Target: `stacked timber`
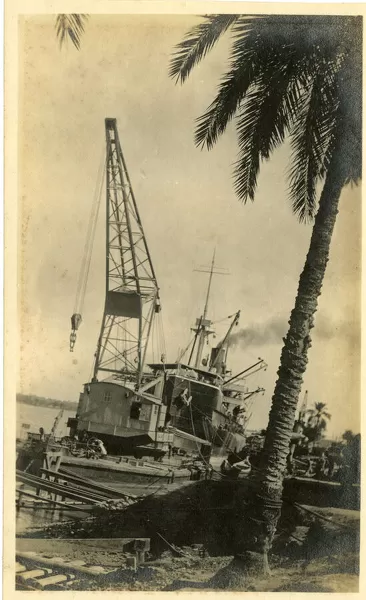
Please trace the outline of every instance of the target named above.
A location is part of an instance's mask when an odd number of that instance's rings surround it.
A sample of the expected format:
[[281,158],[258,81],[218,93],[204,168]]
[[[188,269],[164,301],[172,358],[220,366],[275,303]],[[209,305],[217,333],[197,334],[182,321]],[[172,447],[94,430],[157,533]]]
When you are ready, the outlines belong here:
[[33,499],[35,508],[45,503],[51,504],[55,507],[68,508],[85,512],[95,512],[95,510],[102,510],[114,508],[123,509],[135,502],[138,498],[101,483],[97,483],[60,468],[57,472],[46,468],[40,468],[41,476],[18,470],[16,471],[17,489],[17,503],[18,509],[22,504],[24,497]]

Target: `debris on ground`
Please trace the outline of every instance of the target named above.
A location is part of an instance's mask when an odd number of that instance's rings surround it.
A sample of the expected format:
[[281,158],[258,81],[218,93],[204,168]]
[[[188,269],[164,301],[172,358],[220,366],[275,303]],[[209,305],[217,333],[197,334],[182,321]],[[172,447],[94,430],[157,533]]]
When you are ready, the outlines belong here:
[[[56,543],[67,554],[79,558],[84,556],[98,565],[115,566],[117,570],[114,580],[93,582],[80,581],[74,589],[100,589],[153,591],[160,590],[219,589],[212,586],[218,573],[228,567],[232,561],[234,535],[240,533],[239,524],[245,510],[245,492],[237,482],[213,482],[195,482],[194,484],[162,496],[151,496],[121,510],[104,511],[88,519],[51,525],[41,530],[31,532],[18,539],[18,546],[29,543],[33,548],[56,550]],[[245,591],[293,591],[326,592],[357,591],[359,566],[359,511],[284,503],[270,559],[273,574],[270,579],[259,577],[245,580],[238,589]],[[120,567],[124,561],[123,552],[116,546],[117,537],[142,537],[151,539],[151,546],[145,562],[133,570]],[[96,538],[105,538],[107,546],[98,548],[95,544]]]

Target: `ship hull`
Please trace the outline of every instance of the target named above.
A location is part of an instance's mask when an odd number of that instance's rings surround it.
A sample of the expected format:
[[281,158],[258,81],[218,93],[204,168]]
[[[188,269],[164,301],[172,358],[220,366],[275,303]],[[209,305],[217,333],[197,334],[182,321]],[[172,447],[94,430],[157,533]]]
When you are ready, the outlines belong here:
[[190,479],[191,475],[191,471],[187,469],[181,469],[174,465],[162,465],[155,468],[141,461],[137,461],[132,459],[126,459],[120,463],[116,463],[108,460],[94,460],[68,456],[62,458],[62,466],[80,476],[107,483],[143,485],[149,485],[155,480],[164,483],[170,482],[172,478],[172,472],[174,472],[174,480],[186,481]]

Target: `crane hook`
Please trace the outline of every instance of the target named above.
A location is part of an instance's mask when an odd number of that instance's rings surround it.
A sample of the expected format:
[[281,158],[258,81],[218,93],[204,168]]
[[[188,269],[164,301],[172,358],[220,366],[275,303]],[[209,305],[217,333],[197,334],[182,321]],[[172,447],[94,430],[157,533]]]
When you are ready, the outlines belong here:
[[81,323],[82,319],[81,315],[78,313],[74,313],[71,318],[71,328],[72,330],[70,336],[70,352],[73,352],[74,347],[76,340],[76,332],[78,329]]

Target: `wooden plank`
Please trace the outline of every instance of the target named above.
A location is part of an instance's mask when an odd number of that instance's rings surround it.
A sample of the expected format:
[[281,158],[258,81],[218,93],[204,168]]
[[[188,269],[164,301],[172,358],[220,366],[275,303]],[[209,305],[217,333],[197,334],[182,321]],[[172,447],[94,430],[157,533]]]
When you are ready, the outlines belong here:
[[34,487],[39,490],[41,489],[49,492],[54,493],[58,492],[58,495],[76,500],[88,504],[93,504],[98,505],[102,502],[84,494],[77,493],[68,489],[68,486],[55,486],[55,484],[47,482],[45,479],[39,478],[32,478],[29,476],[17,473],[17,478],[21,481],[32,487]]
[[[38,501],[38,502],[42,501],[43,502],[54,504],[63,508],[66,508],[70,510],[78,510],[83,512],[87,512],[92,510],[93,506],[89,506],[85,505],[81,508],[80,505],[75,505],[69,504],[51,499],[45,498],[41,498],[37,495],[22,491],[21,493]],[[46,508],[43,506],[38,506],[38,508]],[[37,508],[36,504],[33,508]]]
[[51,569],[44,568],[42,569],[34,569],[27,571],[25,571],[17,575],[20,579],[24,581],[28,579],[34,579],[38,577],[43,577],[48,574],[52,573]]
[[91,500],[95,500],[99,502],[103,502],[109,499],[108,497],[95,494],[94,492],[90,492],[86,488],[81,489],[71,485],[62,485],[44,478],[41,478],[35,475],[24,475],[23,472],[17,472],[17,477],[23,482],[25,477],[28,483],[31,482],[33,486],[44,488],[45,485],[49,486],[49,491],[58,495],[65,496],[64,491],[65,489],[71,492],[76,493],[83,496],[88,498]]
[[48,577],[37,579],[36,585],[41,587],[42,589],[62,583],[64,583],[68,581],[68,577],[66,575],[60,574],[55,574],[57,575],[52,575]]
[[[98,493],[92,489],[91,491],[89,485],[81,482],[75,482],[71,481],[71,485],[67,485],[67,489],[77,492],[81,493],[85,493],[89,496],[98,499],[102,502],[106,501],[111,499],[109,495],[103,494]],[[69,476],[53,472],[42,468],[41,472],[47,475],[47,481],[53,483],[57,486],[65,486],[59,480],[68,482],[72,479]],[[54,477],[54,480],[49,479],[50,476]]]
[[58,568],[64,571],[80,574],[80,573],[94,577],[99,577],[102,575],[107,575],[118,570],[114,567],[110,568],[78,566],[72,565],[71,562],[67,562],[60,557],[49,558],[39,555],[35,557],[29,553],[25,552],[16,552],[16,559],[24,562],[29,561],[36,562],[37,564],[46,565],[53,568],[53,569]]
[[104,500],[110,500],[110,494],[97,493],[101,491],[105,492],[108,491],[104,489],[99,490],[100,486],[87,482],[80,480],[77,476],[69,475],[65,473],[60,472],[56,473],[54,471],[50,471],[46,469],[41,469],[42,473],[45,473],[46,475],[54,477],[56,481],[62,480],[71,482],[74,486],[72,487],[80,487],[90,491],[91,489],[94,496],[100,497]]

